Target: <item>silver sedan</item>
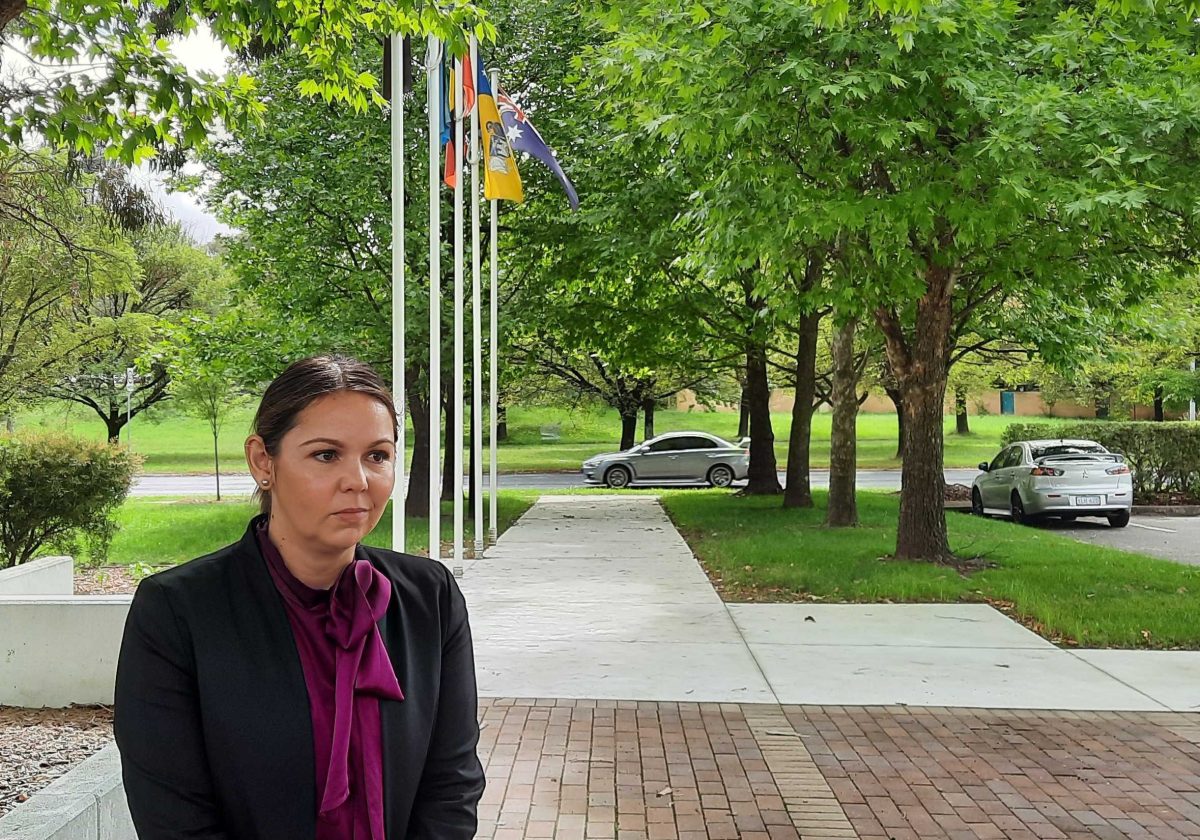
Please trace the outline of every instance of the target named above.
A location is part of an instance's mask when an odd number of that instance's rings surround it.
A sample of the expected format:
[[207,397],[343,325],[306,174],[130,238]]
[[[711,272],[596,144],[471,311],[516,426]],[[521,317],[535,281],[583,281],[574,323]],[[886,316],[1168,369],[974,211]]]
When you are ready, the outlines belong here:
[[706,484],[716,487],[727,487],[734,481],[746,478],[749,464],[749,449],[704,432],[673,432],[661,435],[623,452],[601,454],[590,458],[582,464],[583,478],[587,484],[619,488],[635,485],[689,485]]
[[1124,527],[1129,523],[1133,498],[1132,475],[1122,456],[1111,452],[1097,442],[1084,440],[1033,440],[1013,443],[1000,452],[992,462],[978,465],[982,473],[974,479],[972,490],[972,511],[979,515],[1007,515],[1020,524],[1046,517],[1056,517],[1069,520],[1082,516],[1106,517],[1112,527]]

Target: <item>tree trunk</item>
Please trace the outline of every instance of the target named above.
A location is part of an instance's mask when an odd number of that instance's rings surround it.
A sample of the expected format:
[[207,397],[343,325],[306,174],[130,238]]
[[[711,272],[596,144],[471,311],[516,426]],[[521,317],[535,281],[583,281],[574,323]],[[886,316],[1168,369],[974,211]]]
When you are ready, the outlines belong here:
[[11,21],[24,12],[27,6],[27,0],[0,0],[0,32],[2,32]]
[[11,436],[15,433],[15,421],[13,415],[10,413],[5,416],[5,422],[7,434]]
[[747,495],[768,495],[780,493],[782,489],[778,480],[777,461],[774,449],[774,437],[770,412],[770,394],[765,347],[751,344],[747,346],[746,361],[745,409],[749,415],[750,453],[747,484],[743,492]]
[[739,439],[749,436],[750,411],[749,404],[749,391],[748,384],[743,383],[739,408],[739,421],[737,434]]
[[649,440],[655,436],[655,411],[656,407],[655,400],[651,398],[646,398],[642,404],[642,408],[644,417],[643,426],[643,440]]
[[216,500],[221,502],[220,474],[219,463],[219,452],[218,445],[219,431],[213,429],[214,455],[214,470],[216,486]]
[[[428,432],[429,422],[428,400],[419,392],[411,388],[407,391],[408,413],[412,423],[413,452],[410,465],[406,474],[408,478],[408,486],[405,498],[405,518],[429,519],[429,465],[431,446]],[[400,453],[400,457],[404,457],[404,453]]]
[[508,437],[507,420],[507,413],[506,406],[498,403],[497,408],[497,432],[496,430],[497,443],[506,441]]
[[944,505],[943,413],[949,363],[950,334],[953,316],[952,302],[955,274],[949,267],[931,264],[926,270],[926,292],[917,304],[915,329],[910,342],[896,314],[884,309],[877,310],[877,319],[884,336],[891,368],[903,397],[904,447],[899,516],[895,556],[899,559],[937,561],[952,559],[948,538]]
[[1098,397],[1095,402],[1095,410],[1096,418],[1101,419],[1107,419],[1110,414],[1110,403],[1108,397]]
[[898,426],[897,447],[895,458],[903,462],[904,456],[905,424],[904,398],[902,392],[897,388],[885,387],[885,391],[895,406]]
[[820,315],[810,314],[802,317],[799,327],[799,338],[796,358],[795,399],[793,407],[783,504],[784,508],[813,507],[810,473],[811,428],[816,386],[816,361]]
[[1162,386],[1156,386],[1154,393],[1153,403],[1154,415],[1155,422],[1165,422],[1164,392]]
[[637,421],[638,417],[636,408],[630,413],[626,408],[621,415],[622,429],[619,450],[624,451],[632,448],[635,444]]
[[830,480],[826,524],[831,527],[849,527],[858,525],[856,499],[856,422],[859,406],[857,390],[858,378],[855,362],[854,345],[856,322],[851,320],[837,330],[832,341],[832,420],[830,450]]
[[127,421],[124,412],[109,411],[110,413],[102,416],[106,425],[109,444],[116,445],[120,443],[120,437],[121,431]]
[[454,446],[462,446],[462,439],[455,441],[453,431],[456,407],[452,398],[445,402],[445,416],[442,482],[440,500],[447,502],[453,501],[455,492],[462,493],[462,475],[454,476]]
[[960,388],[955,388],[955,402],[956,434],[961,435],[970,435],[967,404],[967,395],[966,391]]

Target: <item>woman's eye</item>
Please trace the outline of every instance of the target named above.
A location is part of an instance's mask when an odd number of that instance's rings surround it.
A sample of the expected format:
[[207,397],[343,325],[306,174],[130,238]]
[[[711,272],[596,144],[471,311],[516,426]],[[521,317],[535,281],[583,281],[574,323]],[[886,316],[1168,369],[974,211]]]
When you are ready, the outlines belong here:
[[391,456],[389,452],[378,450],[371,453],[369,456],[375,463],[385,463],[391,460]]
[[315,453],[313,457],[319,461],[326,462],[330,462],[336,457],[336,453],[332,450],[326,450]]

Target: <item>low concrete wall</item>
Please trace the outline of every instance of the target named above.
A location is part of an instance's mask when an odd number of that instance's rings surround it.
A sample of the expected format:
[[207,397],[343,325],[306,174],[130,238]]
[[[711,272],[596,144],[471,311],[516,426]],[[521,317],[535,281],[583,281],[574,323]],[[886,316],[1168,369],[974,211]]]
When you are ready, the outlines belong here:
[[137,840],[121,781],[119,755],[115,744],[111,744],[84,761],[0,819],[0,837],[4,840]]
[[57,556],[41,558],[6,569],[0,570],[0,597],[11,595],[48,595],[69,596],[73,594],[74,586],[73,561],[71,557]]
[[132,595],[60,597],[27,595],[23,596],[0,596],[0,705],[36,707],[60,707],[75,703],[112,704],[116,663],[126,617],[132,599]]

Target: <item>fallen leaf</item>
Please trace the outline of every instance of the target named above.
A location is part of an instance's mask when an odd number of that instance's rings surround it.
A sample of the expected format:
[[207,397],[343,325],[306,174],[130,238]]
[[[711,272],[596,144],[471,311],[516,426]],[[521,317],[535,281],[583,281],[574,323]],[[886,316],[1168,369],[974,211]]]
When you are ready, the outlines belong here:
[[658,797],[662,797],[671,794],[673,791],[671,787],[666,787],[656,793]]

